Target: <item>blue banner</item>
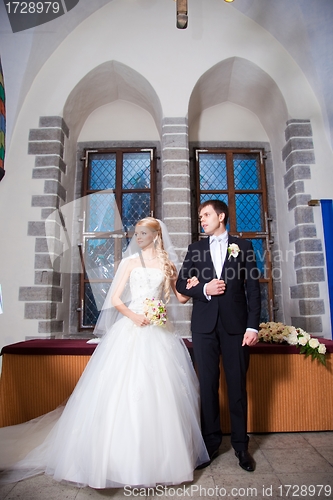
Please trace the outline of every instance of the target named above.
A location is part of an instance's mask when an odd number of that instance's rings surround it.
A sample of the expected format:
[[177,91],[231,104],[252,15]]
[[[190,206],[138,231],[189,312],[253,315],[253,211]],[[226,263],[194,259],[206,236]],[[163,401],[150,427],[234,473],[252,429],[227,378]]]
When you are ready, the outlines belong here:
[[331,337],[333,338],[333,275],[333,200],[325,199],[320,200],[321,205],[323,225],[324,233],[325,245],[326,261],[328,281],[329,299],[330,305],[331,327]]

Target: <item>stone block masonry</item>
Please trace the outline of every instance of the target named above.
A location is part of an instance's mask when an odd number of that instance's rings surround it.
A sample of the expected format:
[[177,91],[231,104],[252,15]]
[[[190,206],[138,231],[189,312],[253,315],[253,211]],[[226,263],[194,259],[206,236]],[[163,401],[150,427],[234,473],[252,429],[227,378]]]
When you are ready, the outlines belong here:
[[291,318],[292,324],[305,330],[310,333],[319,335],[323,333],[322,317],[325,313],[324,301],[320,297],[319,283],[325,280],[324,263],[324,256],[322,248],[322,243],[317,237],[317,231],[314,222],[313,208],[307,205],[311,197],[311,193],[305,193],[304,180],[311,178],[312,171],[316,168],[311,124],[309,120],[288,120],[285,132],[286,143],[282,152],[282,157],[286,165],[286,173],[284,177],[284,182],[288,195],[288,211],[293,212],[294,222],[294,227],[289,234],[289,241],[295,244],[295,252],[294,265],[296,285],[290,286],[290,298],[298,302],[299,315]]
[[30,130],[29,136],[28,153],[35,156],[35,164],[32,173],[32,179],[44,180],[43,192],[34,194],[31,201],[32,207],[41,207],[40,220],[29,221],[27,235],[35,238],[35,256],[33,265],[35,269],[35,284],[19,287],[19,300],[25,302],[25,318],[38,320],[38,334],[43,334],[47,336],[51,336],[56,333],[63,333],[63,320],[59,316],[58,306],[62,301],[62,293],[60,267],[60,260],[56,258],[62,251],[62,243],[60,239],[60,225],[55,221],[48,223],[46,235],[45,219],[66,200],[66,191],[62,183],[63,176],[66,172],[66,165],[63,159],[65,140],[69,133],[68,127],[61,116],[40,117],[39,128]]

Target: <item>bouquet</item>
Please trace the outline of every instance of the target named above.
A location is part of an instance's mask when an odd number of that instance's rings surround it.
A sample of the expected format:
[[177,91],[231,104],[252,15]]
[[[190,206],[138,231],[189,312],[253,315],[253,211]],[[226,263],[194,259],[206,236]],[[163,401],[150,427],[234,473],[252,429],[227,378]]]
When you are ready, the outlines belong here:
[[308,333],[300,328],[296,328],[292,326],[285,325],[280,322],[268,322],[266,323],[261,323],[259,331],[259,341],[263,342],[278,343],[286,343],[300,348],[300,352],[305,354],[305,356],[311,355],[312,359],[316,359],[326,366],[325,352],[326,354],[326,348],[325,344],[319,342],[317,338],[312,338]]
[[153,299],[145,298],[143,310],[145,315],[149,320],[151,325],[164,326],[167,320],[167,315],[165,306],[162,300],[151,298]]

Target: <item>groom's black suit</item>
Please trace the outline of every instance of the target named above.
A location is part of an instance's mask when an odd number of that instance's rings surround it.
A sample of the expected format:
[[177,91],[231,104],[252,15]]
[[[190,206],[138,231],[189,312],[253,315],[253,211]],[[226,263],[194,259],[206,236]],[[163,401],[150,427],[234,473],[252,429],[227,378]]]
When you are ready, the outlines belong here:
[[[248,346],[241,346],[246,328],[258,330],[260,314],[260,291],[256,261],[251,242],[247,240],[233,237],[228,235],[228,245],[234,243],[239,246],[240,251],[236,258],[227,254],[220,279],[225,280],[226,288],[224,294],[211,296],[211,300],[206,299],[203,288],[205,284],[217,278],[211,256],[209,238],[203,239],[190,245],[178,278],[176,287],[179,292],[193,298],[193,307],[191,325],[194,356],[197,365],[200,384],[202,415],[202,432],[209,453],[213,452],[219,447],[222,437],[220,421],[218,389],[219,385],[219,361],[221,352],[228,390],[229,406],[231,421],[231,442],[236,451],[246,450],[248,441],[247,430],[247,409],[246,376],[249,360]],[[200,284],[186,290],[187,279],[196,275]]]

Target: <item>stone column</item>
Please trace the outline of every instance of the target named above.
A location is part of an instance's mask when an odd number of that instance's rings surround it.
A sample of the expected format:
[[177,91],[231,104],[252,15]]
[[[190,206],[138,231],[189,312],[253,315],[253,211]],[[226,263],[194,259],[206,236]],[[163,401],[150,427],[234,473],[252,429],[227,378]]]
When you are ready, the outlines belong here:
[[[163,120],[162,133],[162,215],[164,221],[168,228],[171,239],[182,262],[188,246],[191,242],[192,237],[191,232],[191,195],[189,161],[188,130],[187,118],[166,118]],[[190,336],[190,319],[191,307],[188,303],[185,305],[179,305],[179,317],[183,317],[183,325],[181,329],[184,336]]]
[[32,206],[41,208],[40,220],[28,222],[28,236],[35,237],[35,276],[34,285],[19,287],[19,300],[25,301],[25,319],[38,319],[38,336],[48,337],[53,333],[63,333],[63,321],[58,316],[58,304],[62,302],[62,293],[60,267],[59,259],[55,259],[62,253],[62,244],[60,240],[60,226],[56,221],[48,222],[47,235],[45,226],[47,217],[58,208],[60,204],[66,201],[66,192],[61,182],[62,176],[67,170],[63,158],[65,135],[68,136],[68,128],[61,117],[40,117],[39,128],[30,130],[28,154],[36,155],[35,164],[32,174],[33,179],[45,179],[43,193],[32,195]]
[[315,164],[315,160],[311,124],[309,120],[294,120],[287,121],[287,127],[285,132],[286,144],[283,150],[282,157],[286,164],[287,172],[284,177],[284,183],[288,193],[288,209],[293,212],[294,216],[295,227],[289,232],[289,241],[295,243],[295,252],[294,267],[296,275],[296,285],[290,287],[291,299],[298,301],[299,315],[291,318],[292,324],[305,330],[310,333],[321,334],[323,330],[322,323],[322,317],[325,313],[324,301],[320,297],[319,283],[325,281],[324,260],[323,249],[321,240],[317,238],[317,234],[312,207],[308,206],[308,202],[311,198],[311,194],[305,192],[304,180],[311,178],[311,166]]
[[188,129],[187,120],[183,118],[166,118],[163,120],[162,143],[162,209],[163,219],[167,226],[176,249],[183,254],[191,240],[191,221],[190,217],[191,213],[189,158],[188,137]]

